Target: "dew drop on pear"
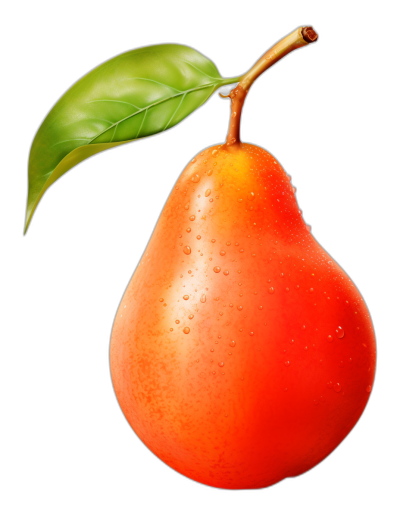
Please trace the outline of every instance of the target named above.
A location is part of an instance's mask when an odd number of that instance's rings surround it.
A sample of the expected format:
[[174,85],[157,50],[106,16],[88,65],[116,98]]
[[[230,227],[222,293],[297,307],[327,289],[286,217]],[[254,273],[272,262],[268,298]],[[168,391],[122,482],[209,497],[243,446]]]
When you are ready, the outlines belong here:
[[336,332],[336,336],[340,339],[342,339],[343,338],[345,334],[343,328],[340,326],[338,326],[335,332]]

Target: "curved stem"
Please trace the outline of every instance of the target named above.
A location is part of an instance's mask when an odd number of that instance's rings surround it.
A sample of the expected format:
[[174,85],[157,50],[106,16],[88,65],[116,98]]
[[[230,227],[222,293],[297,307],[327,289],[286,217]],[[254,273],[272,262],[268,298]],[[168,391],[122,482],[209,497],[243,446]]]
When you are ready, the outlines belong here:
[[284,38],[267,51],[248,72],[239,78],[239,84],[233,89],[229,95],[231,99],[231,116],[226,145],[229,146],[236,143],[240,143],[240,121],[243,104],[246,96],[253,82],[264,72],[287,54],[296,49],[304,46],[317,40],[318,36],[312,27],[300,27]]

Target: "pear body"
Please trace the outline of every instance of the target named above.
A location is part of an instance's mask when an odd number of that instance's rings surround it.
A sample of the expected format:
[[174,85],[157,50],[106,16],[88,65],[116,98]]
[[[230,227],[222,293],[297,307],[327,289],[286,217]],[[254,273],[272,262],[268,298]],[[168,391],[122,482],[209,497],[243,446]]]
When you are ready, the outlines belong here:
[[214,146],[207,149],[186,166],[167,201],[146,249],[129,283],[115,318],[110,347],[111,374],[118,402],[131,427],[150,450],[172,468],[192,479],[216,487],[231,489],[262,488],[309,470],[331,453],[353,428],[366,406],[374,380],[376,356],[375,336],[369,312],[360,294],[349,277],[312,236],[301,215],[289,177],[273,156],[257,146],[239,143],[232,146]]

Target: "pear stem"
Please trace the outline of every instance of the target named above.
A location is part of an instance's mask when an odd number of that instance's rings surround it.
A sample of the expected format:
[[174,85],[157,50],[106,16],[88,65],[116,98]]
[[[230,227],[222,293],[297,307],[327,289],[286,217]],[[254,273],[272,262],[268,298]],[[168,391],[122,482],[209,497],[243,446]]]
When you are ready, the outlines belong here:
[[296,49],[304,46],[317,40],[318,36],[312,27],[300,27],[287,36],[282,39],[265,53],[249,71],[239,78],[239,84],[230,92],[229,96],[231,99],[231,116],[226,145],[240,144],[240,119],[244,101],[251,86],[256,79],[264,72],[287,54]]

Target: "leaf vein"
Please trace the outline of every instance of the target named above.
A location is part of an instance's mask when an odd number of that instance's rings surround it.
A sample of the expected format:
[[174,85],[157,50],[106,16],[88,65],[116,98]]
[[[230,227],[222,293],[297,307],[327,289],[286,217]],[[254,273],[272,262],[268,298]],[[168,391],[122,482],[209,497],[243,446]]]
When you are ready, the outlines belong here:
[[70,139],[62,141],[56,143],[49,147],[51,148],[49,149],[53,148],[53,147],[63,143],[77,141],[86,141],[86,142],[91,139],[85,138],[72,138],[74,139]]
[[113,135],[112,136],[110,140],[110,142],[112,142],[114,137],[119,124],[117,124],[114,129]]
[[186,90],[163,99],[164,100],[159,100],[150,104],[146,107],[142,108],[134,113],[127,116],[116,122],[92,138],[87,144],[90,144],[113,126],[118,124],[133,117],[138,114],[151,108],[157,105],[165,102],[176,97],[196,91],[205,89],[206,88],[210,88],[212,89],[219,84],[216,83],[211,83],[203,85],[190,89]]
[[182,103],[185,98],[186,94],[184,94],[179,104],[166,125],[163,130],[165,131],[168,127],[172,120],[176,114]]
[[121,100],[116,100],[102,99],[100,100],[92,100],[87,102],[89,103],[106,102],[117,103],[121,103],[132,106],[133,107],[139,110],[142,109],[128,102]]
[[219,79],[221,78],[217,78],[213,77],[201,70],[193,64],[189,62],[182,59],[180,59],[180,61],[189,65],[210,79],[220,80]]
[[134,77],[132,78],[127,78],[125,79],[134,80],[142,80],[149,81],[174,90],[178,92],[182,92],[180,90],[166,84],[149,78]]
[[136,140],[137,139],[139,135],[145,120],[147,113],[148,109],[146,109],[145,113],[142,120],[140,127],[136,136]]

